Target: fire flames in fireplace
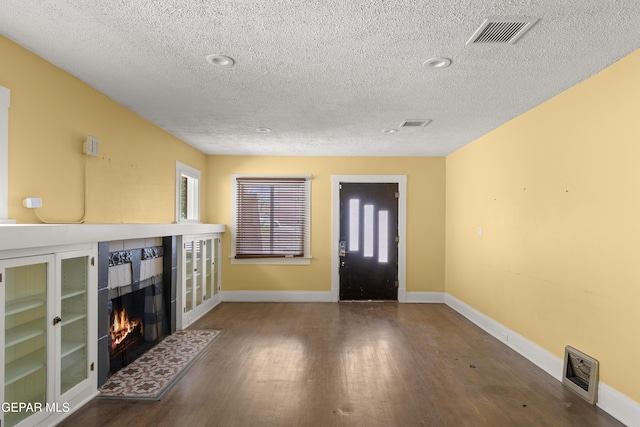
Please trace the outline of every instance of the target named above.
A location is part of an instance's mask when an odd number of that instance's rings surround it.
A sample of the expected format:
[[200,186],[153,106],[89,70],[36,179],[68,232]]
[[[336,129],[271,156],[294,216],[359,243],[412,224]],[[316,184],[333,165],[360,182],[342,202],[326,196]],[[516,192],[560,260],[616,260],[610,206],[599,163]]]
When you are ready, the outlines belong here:
[[139,326],[139,334],[144,334],[142,320],[136,319],[129,319],[126,310],[124,309],[115,309],[113,322],[110,328],[110,333],[112,342],[111,347],[113,351],[116,347],[121,343]]

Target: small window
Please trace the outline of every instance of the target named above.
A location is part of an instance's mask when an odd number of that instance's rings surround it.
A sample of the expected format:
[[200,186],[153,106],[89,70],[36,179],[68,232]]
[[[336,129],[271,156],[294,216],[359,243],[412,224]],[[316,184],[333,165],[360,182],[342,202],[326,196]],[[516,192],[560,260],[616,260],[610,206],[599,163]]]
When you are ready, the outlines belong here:
[[232,258],[235,262],[295,264],[308,264],[310,257],[310,176],[260,176],[234,175],[232,179],[233,185],[233,221]]
[[200,196],[199,189],[200,171],[184,164],[176,161],[176,222],[200,222]]

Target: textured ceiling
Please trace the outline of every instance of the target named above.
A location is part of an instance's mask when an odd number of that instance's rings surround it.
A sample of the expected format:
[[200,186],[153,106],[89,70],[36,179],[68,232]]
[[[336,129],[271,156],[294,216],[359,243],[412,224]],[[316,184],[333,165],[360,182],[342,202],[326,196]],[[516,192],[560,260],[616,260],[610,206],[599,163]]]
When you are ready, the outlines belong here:
[[[203,152],[211,154],[292,155],[411,155],[444,156],[597,72],[640,47],[640,2],[636,0],[447,0],[425,1],[379,0],[219,0],[213,1],[197,0],[1,0],[0,5],[0,32]],[[486,17],[532,17],[540,20],[515,44],[465,44]],[[225,69],[211,65],[204,59],[213,52],[233,56],[236,65]],[[453,59],[449,69],[433,69],[423,66],[424,61],[437,55]],[[432,119],[427,127],[400,128],[404,119]],[[260,127],[270,128],[272,132],[257,132]],[[394,133],[382,133],[383,129],[399,129]]]

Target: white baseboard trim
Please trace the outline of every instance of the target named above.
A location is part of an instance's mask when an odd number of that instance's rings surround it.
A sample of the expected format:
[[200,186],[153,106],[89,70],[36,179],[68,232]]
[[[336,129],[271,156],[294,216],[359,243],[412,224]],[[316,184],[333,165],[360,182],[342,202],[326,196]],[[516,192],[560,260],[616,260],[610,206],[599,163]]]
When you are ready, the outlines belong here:
[[[222,291],[222,300],[226,302],[338,302],[333,292],[328,291]],[[407,292],[405,303],[445,303],[445,293],[441,292]]]
[[[559,358],[496,321],[447,293],[444,300],[446,304],[488,333],[539,367],[559,381],[562,381],[563,360]],[[598,399],[597,406],[629,427],[640,427],[640,404],[600,381],[598,387]]]
[[409,303],[445,303],[445,292],[406,292],[406,297],[404,302]]
[[598,390],[598,399],[597,406],[617,419],[628,427],[640,427],[640,404],[631,399],[609,386],[599,381]]
[[335,299],[332,299],[332,291],[222,291],[222,301],[227,302],[335,302]]
[[451,295],[447,293],[446,298],[446,304],[474,323],[482,329],[514,350],[525,357],[536,365],[561,382],[562,376],[563,360],[559,358],[496,321]]

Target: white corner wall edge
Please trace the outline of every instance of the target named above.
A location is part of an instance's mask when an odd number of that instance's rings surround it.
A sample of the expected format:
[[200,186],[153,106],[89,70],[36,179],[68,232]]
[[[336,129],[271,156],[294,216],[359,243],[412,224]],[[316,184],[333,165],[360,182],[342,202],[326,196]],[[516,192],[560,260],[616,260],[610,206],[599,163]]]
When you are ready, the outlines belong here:
[[331,291],[222,291],[222,301],[227,302],[335,302],[335,298],[333,300]]
[[15,220],[8,219],[8,122],[10,102],[10,90],[0,85],[0,224],[14,224]]
[[[562,381],[563,360],[557,357],[515,332],[451,295],[445,294],[445,304],[452,308],[495,338],[499,340],[552,376],[558,381]],[[640,404],[629,398],[606,384],[599,382],[598,389],[598,399],[597,406],[615,418],[629,427],[640,427]]]

